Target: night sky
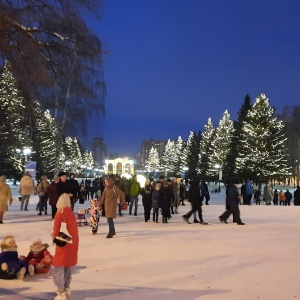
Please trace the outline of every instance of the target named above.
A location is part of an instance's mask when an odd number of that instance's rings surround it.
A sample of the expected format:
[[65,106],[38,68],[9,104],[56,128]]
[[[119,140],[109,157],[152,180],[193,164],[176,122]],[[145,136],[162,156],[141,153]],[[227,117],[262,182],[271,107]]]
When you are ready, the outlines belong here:
[[143,139],[177,139],[179,135],[186,141],[190,131],[202,130],[209,116],[216,127],[225,110],[229,111],[231,118],[235,119],[247,93],[253,100],[261,93],[265,93],[270,100],[270,104],[280,112],[284,106],[300,105],[300,0],[169,0],[103,0],[101,12],[101,20],[90,21],[91,27],[98,35],[103,44],[104,50],[111,52],[104,56],[104,75],[107,88],[105,127],[99,121],[99,134],[104,138],[109,153],[118,153],[131,156],[138,153]]

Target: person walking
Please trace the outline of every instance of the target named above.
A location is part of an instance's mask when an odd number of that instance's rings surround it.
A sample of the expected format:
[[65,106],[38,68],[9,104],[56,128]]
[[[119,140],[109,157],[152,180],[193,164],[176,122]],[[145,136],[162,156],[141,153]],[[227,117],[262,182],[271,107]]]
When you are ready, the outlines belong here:
[[[192,208],[187,214],[183,215],[183,218],[186,223],[191,224],[189,221],[189,219],[193,213],[198,212],[199,220],[200,218],[200,223],[204,225],[206,225],[209,223],[204,222],[202,214],[202,205],[203,197],[201,194],[201,190],[199,186],[199,182],[196,180],[192,180],[190,183],[190,188],[188,196],[188,199],[192,206]],[[199,223],[199,221],[197,222],[193,222],[195,223]]]
[[205,204],[208,205],[209,205],[210,196],[208,187],[207,183],[203,180],[202,179],[200,186],[201,193],[203,200],[201,201],[203,201],[205,197]]
[[125,203],[125,195],[123,191],[114,184],[114,182],[113,178],[109,177],[108,177],[104,179],[105,188],[102,194],[100,201],[99,206],[104,206],[105,212],[105,216],[107,219],[108,224],[109,228],[109,232],[106,237],[107,238],[112,238],[116,233],[113,219],[117,218],[116,217],[116,213],[118,202]]
[[71,192],[71,187],[69,183],[69,181],[67,181],[67,177],[66,172],[62,171],[58,174],[59,180],[56,185],[58,196],[59,198],[63,193],[67,193],[71,199],[73,196],[73,194]]
[[264,197],[266,204],[267,205],[271,205],[271,201],[273,200],[273,191],[271,185],[268,183],[267,182],[264,188]]
[[3,217],[5,212],[8,211],[8,202],[11,206],[13,200],[12,198],[12,194],[11,190],[9,186],[6,182],[6,176],[2,175],[1,177],[0,175],[0,224],[3,224]]
[[246,183],[246,188],[245,192],[246,194],[246,203],[247,205],[251,205],[251,202],[253,194],[252,182],[251,182],[249,178]]
[[255,189],[254,196],[254,200],[256,204],[256,205],[260,205],[261,199],[261,193],[260,189],[256,190]]
[[286,199],[285,204],[285,205],[290,206],[292,198],[292,196],[291,192],[289,192],[288,188],[284,194]]
[[279,194],[277,190],[277,189],[274,190],[273,199],[273,204],[276,206],[278,206]]
[[152,196],[153,188],[151,184],[149,179],[146,179],[146,180],[144,188],[141,189],[142,201],[144,209],[144,218],[145,222],[149,222],[147,221],[150,220],[150,216],[152,203]]
[[223,223],[227,224],[227,220],[232,213],[233,216],[233,220],[239,225],[246,225],[242,221],[240,217],[239,203],[241,195],[239,193],[237,188],[238,182],[237,180],[233,180],[232,183],[227,184],[226,193],[226,210],[219,218],[219,220]]
[[[22,178],[21,179],[19,187],[19,192],[21,195],[21,205],[20,209],[22,212],[23,206],[25,211],[29,210],[28,209],[28,207],[30,196],[35,193],[35,188],[33,180],[29,172],[25,172]],[[24,202],[25,204],[25,208],[24,206]]]
[[[180,197],[179,199],[180,189],[177,179],[177,178],[174,177],[171,184],[172,191],[173,189],[174,198],[171,204],[171,212],[177,214],[178,214],[178,207],[180,203]],[[174,209],[175,207],[175,211]]]
[[65,246],[61,247],[57,245],[55,248],[55,253],[53,258],[52,267],[53,265],[52,272],[54,283],[57,289],[57,295],[53,300],[65,300],[71,297],[71,292],[70,285],[73,271],[73,267],[77,264],[79,240],[78,229],[76,221],[76,217],[71,208],[71,203],[70,198],[67,193],[63,193],[59,198],[56,205],[57,208],[57,212],[54,219],[53,232],[53,240],[55,240],[59,235],[61,228],[62,223],[66,223],[66,227],[68,232],[72,238],[72,243],[67,243]]
[[184,200],[186,199],[186,187],[184,183],[184,181],[182,178],[180,181],[180,202],[182,206],[185,206]]
[[130,216],[132,214],[132,210],[133,204],[135,205],[134,216],[137,216],[138,202],[138,197],[140,193],[141,190],[140,185],[137,181],[136,175],[134,175],[132,179],[132,182],[130,186],[130,203],[129,212]]
[[281,207],[281,205],[285,206],[285,203],[286,199],[283,191],[281,189],[279,192],[279,203]]
[[69,177],[68,184],[70,189],[70,193],[74,196],[70,197],[71,203],[71,207],[73,212],[75,204],[79,197],[80,187],[78,182],[75,178],[75,174],[71,172]]
[[157,182],[158,183],[155,183],[154,189],[152,193],[152,200],[153,218],[153,222],[154,222],[158,223],[159,207],[159,195],[161,187],[161,184]]
[[52,209],[51,213],[52,217],[53,220],[57,211],[56,205],[59,197],[58,194],[56,184],[59,182],[60,178],[58,177],[54,177],[46,192],[47,198],[49,198],[49,205],[50,205]]
[[163,185],[159,192],[159,204],[162,212],[162,216],[163,222],[161,223],[168,223],[168,219],[171,217],[170,210],[172,200],[174,196],[173,191],[170,187],[169,182],[164,180]]
[[47,215],[47,202],[48,198],[46,192],[50,185],[48,181],[47,180],[47,176],[45,175],[44,174],[41,178],[41,182],[39,183],[37,187],[37,191],[39,196],[39,211],[38,215],[42,215],[42,211],[44,210],[44,214]]
[[296,206],[300,206],[300,186],[298,185],[296,190],[294,192],[294,205]]

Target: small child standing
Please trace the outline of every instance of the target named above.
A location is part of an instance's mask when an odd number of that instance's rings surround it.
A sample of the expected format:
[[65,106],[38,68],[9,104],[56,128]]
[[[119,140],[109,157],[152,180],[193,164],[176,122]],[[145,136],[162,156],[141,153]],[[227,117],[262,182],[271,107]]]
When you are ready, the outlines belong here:
[[90,227],[92,227],[92,234],[96,234],[98,230],[99,220],[99,213],[100,209],[99,204],[100,203],[99,199],[93,199],[89,202],[91,202],[91,205],[89,209],[90,215]]
[[153,217],[153,222],[154,222],[158,223],[159,207],[159,191],[161,187],[161,184],[156,182],[154,191],[152,193],[152,199]]

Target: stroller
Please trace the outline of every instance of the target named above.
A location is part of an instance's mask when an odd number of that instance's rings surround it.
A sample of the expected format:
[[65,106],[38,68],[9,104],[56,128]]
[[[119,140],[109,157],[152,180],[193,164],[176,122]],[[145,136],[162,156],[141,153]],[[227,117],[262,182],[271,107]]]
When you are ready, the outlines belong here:
[[83,209],[79,209],[77,213],[76,221],[78,226],[87,225],[88,225],[88,222],[86,216],[87,210]]

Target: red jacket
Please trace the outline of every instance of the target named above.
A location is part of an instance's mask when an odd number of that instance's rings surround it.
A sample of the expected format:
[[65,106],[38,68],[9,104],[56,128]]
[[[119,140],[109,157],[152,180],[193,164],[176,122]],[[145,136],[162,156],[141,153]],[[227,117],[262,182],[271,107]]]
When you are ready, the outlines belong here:
[[63,247],[56,246],[52,265],[55,266],[67,266],[65,267],[74,266],[77,264],[77,258],[78,248],[79,242],[78,229],[74,212],[71,209],[71,207],[66,207],[57,212],[54,219],[53,234],[53,238],[57,237],[59,233],[61,227],[61,223],[64,222],[66,223],[67,230],[72,237],[73,243],[71,244],[68,243]]

